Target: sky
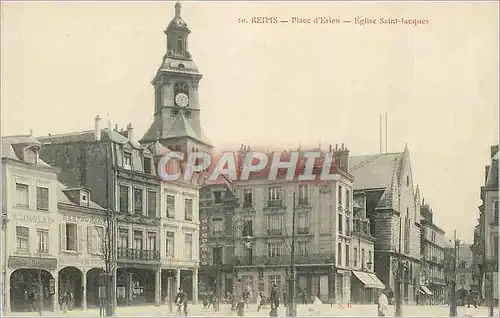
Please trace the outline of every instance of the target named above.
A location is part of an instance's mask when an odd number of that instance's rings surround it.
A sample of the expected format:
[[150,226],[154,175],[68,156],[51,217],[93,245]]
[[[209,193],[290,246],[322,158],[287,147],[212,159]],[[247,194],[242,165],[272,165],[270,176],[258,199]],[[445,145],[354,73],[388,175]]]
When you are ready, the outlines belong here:
[[[459,238],[471,243],[480,205],[480,187],[484,182],[484,166],[489,164],[490,145],[498,143],[498,37],[498,2],[482,3],[433,3],[251,2],[232,2],[184,1],[182,15],[192,32],[189,37],[189,50],[203,75],[199,88],[202,126],[216,148],[237,146],[241,143],[285,148],[312,145],[345,144],[353,155],[379,153],[379,115],[387,113],[387,152],[401,152],[407,144],[410,151],[414,183],[420,186],[421,194],[434,210],[436,224],[444,229],[451,238],[455,229]],[[138,139],[152,123],[154,97],[151,82],[166,51],[166,38],[163,31],[174,14],[174,2],[3,2],[1,8],[1,75],[2,135],[28,134],[31,128],[35,136],[93,129],[96,114],[124,129],[130,121]],[[272,16],[279,19],[329,17],[354,22],[335,24],[272,24],[238,23],[238,19]],[[428,20],[426,25],[354,24],[355,18],[402,18]]]

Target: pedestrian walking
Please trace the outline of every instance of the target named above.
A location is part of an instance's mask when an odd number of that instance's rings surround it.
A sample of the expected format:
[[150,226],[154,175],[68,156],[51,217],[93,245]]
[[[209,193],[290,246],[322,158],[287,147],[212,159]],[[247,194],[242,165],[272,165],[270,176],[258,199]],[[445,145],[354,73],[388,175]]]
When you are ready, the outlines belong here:
[[387,314],[388,301],[387,297],[383,291],[381,290],[379,291],[378,306],[378,316],[381,317],[385,317]]
[[203,309],[207,309],[210,305],[209,298],[209,294],[206,292],[205,291],[202,295]]
[[273,304],[276,309],[279,307],[279,299],[277,291],[277,287],[274,284],[271,290],[270,297],[270,301],[273,308]]
[[257,312],[259,312],[262,305],[262,301],[263,301],[261,294],[261,292],[258,292],[256,297],[257,305]]
[[175,300],[177,307],[177,312],[180,316],[182,313],[182,308],[184,309],[184,313],[186,317],[187,315],[187,296],[185,292],[184,292],[182,288],[179,288],[179,290],[176,296],[176,302]]
[[218,311],[219,309],[218,303],[218,299],[216,295],[214,294],[212,294],[211,301],[212,308],[214,312]]
[[240,297],[240,298],[237,304],[237,312],[238,316],[244,316],[244,311],[246,303],[243,297]]

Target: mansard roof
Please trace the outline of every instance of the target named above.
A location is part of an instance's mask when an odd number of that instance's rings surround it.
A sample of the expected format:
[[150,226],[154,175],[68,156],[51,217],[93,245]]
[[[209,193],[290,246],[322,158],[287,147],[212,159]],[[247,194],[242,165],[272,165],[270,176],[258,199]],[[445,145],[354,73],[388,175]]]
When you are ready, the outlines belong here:
[[[50,134],[46,136],[37,137],[37,139],[43,143],[60,143],[83,142],[95,142],[95,130],[88,130],[86,131],[74,132],[70,133],[60,134]],[[104,129],[101,129],[102,140],[110,140],[115,143],[120,144],[130,144],[133,148],[138,149],[142,149],[142,146],[136,141],[130,140],[119,132],[108,128]]]
[[[12,136],[8,136],[2,137],[1,142],[1,157],[15,160],[25,162],[21,156],[20,158],[20,153],[19,149],[28,147],[33,146],[39,147],[42,144],[39,140],[31,135],[14,135]],[[38,159],[36,165],[46,167],[51,167],[49,165],[39,158]]]

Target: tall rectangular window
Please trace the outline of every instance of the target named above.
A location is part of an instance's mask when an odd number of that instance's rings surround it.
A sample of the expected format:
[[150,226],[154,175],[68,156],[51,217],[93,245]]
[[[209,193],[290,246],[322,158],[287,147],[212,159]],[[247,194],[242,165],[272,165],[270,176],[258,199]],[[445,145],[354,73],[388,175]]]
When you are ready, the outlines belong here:
[[354,247],[353,250],[353,266],[356,267],[357,267],[358,259],[358,248]]
[[346,245],[345,248],[345,266],[349,267],[350,265],[350,250],[349,245]]
[[175,196],[170,194],[167,194],[166,197],[166,206],[167,212],[166,210],[167,218],[175,218]]
[[243,199],[244,197],[243,203],[243,207],[248,208],[252,207],[253,205],[253,190],[251,189],[244,189],[243,192]]
[[281,243],[268,243],[267,245],[268,255],[269,257],[274,258],[281,257],[283,254],[283,244]]
[[212,250],[212,256],[213,264],[216,265],[221,265],[223,264],[222,253],[222,247],[213,247]]
[[498,263],[499,257],[499,245],[498,236],[493,236],[493,260],[495,260],[497,264]]
[[167,231],[166,234],[166,256],[169,257],[174,257],[174,253],[175,233],[171,231]]
[[242,235],[245,237],[249,236],[253,236],[253,224],[252,220],[246,220],[246,221],[243,228]]
[[46,229],[37,229],[38,247],[38,252],[41,253],[48,253],[49,249],[49,231]]
[[101,226],[89,226],[88,229],[88,235],[87,239],[88,241],[89,253],[94,254],[104,254],[106,250],[106,241],[107,243],[106,237],[105,228]]
[[297,252],[298,256],[304,256],[308,255],[307,248],[308,250],[308,246],[307,242],[303,241],[299,241],[298,243],[297,241]]
[[133,248],[136,250],[142,250],[143,248],[143,232],[139,230],[134,230],[133,233]]
[[309,202],[309,185],[305,184],[301,184],[303,185],[299,185],[299,193],[298,204],[301,205],[307,205]]
[[213,192],[214,198],[214,203],[218,204],[222,203],[222,192],[220,191],[215,191]]
[[29,250],[29,228],[27,227],[20,226],[16,226],[16,237],[17,251],[26,252],[30,251]]
[[364,269],[366,265],[365,260],[365,251],[364,247],[361,251],[361,263],[362,269]]
[[268,206],[271,207],[277,207],[281,206],[281,187],[269,187],[268,190]]
[[368,264],[369,262],[372,266],[373,269],[372,253],[372,252],[370,249],[368,252]]
[[145,157],[144,158],[143,162],[144,166],[144,172],[148,174],[151,174],[152,171],[151,158]]
[[345,200],[346,204],[346,208],[349,209],[350,207],[350,192],[347,188],[345,192],[346,197]]
[[119,231],[119,235],[118,246],[125,249],[129,248],[129,230],[127,229],[120,229]]
[[128,186],[120,185],[119,188],[119,205],[120,203],[119,210],[120,212],[127,213],[129,212],[129,188]]
[[49,190],[48,188],[40,187],[36,186],[37,196],[37,200],[36,204],[37,210],[49,210]]
[[135,214],[142,214],[143,212],[143,191],[142,189],[134,188],[134,205],[133,209]]
[[61,245],[63,249],[63,250],[70,251],[77,251],[78,249],[78,229],[77,224],[73,223],[65,223],[62,227],[62,236],[61,240],[62,244]]
[[338,233],[341,234],[343,233],[343,218],[342,214],[338,214]]
[[193,235],[190,233],[186,233],[185,236],[185,258],[188,259],[192,259],[193,257]]
[[267,227],[268,235],[282,235],[282,215],[272,214],[267,216]]
[[25,184],[17,183],[16,184],[16,207],[23,208],[29,208],[29,186]]
[[131,153],[129,153],[125,152],[124,155],[123,167],[126,169],[130,170],[132,167],[132,157]]
[[186,198],[185,201],[185,220],[192,221],[193,219],[193,200],[191,199]]
[[157,243],[156,242],[157,238],[157,234],[154,232],[148,232],[147,234],[148,238],[147,245],[147,249],[150,251],[156,251],[157,247]]
[[148,191],[147,194],[147,206],[148,216],[151,217],[157,217],[157,192],[155,191]]
[[297,222],[296,220],[297,232],[299,234],[308,234],[309,232],[309,216],[308,212],[304,212],[300,211],[302,212],[297,213]]
[[340,267],[342,264],[342,243],[339,242],[337,246],[337,263]]
[[224,235],[224,223],[223,218],[213,218],[212,221],[212,227],[211,225],[212,231],[212,235],[215,236],[220,237]]
[[343,189],[341,185],[339,185],[338,188],[338,201],[339,207],[342,207],[343,205]]

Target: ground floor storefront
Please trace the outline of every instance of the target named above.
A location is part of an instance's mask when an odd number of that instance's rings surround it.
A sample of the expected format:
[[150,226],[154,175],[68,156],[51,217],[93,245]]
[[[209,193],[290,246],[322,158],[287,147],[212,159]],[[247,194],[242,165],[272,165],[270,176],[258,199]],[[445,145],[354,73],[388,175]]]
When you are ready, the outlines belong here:
[[[281,298],[288,293],[290,280],[289,268],[285,266],[243,266],[238,267],[236,280],[233,279],[233,271],[222,268],[203,269],[200,273],[200,288],[204,291],[210,292],[218,290],[224,299],[233,292],[238,295],[241,291],[246,289],[250,294],[251,300],[255,300],[256,295],[260,292],[265,296],[269,296],[272,287],[276,285]],[[346,303],[350,302],[351,287],[350,286],[351,272],[347,270],[336,269],[332,264],[322,264],[321,266],[307,265],[297,266],[296,271],[296,292],[297,302],[302,303],[308,303],[312,296],[316,296],[322,301],[326,303]]]
[[6,312],[27,312],[32,311],[36,312],[57,310],[57,291],[55,287],[57,283],[57,259],[53,258],[35,257],[27,257],[9,256],[8,262],[4,276],[4,302]]
[[351,277],[351,302],[354,304],[371,304],[375,303],[378,299],[378,291],[385,289],[385,285],[378,278],[375,273],[366,272],[360,271],[352,271],[353,275]]

